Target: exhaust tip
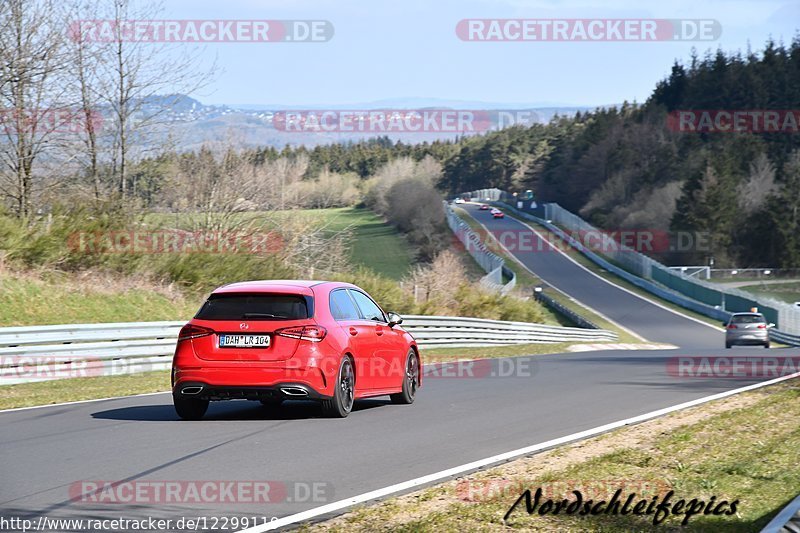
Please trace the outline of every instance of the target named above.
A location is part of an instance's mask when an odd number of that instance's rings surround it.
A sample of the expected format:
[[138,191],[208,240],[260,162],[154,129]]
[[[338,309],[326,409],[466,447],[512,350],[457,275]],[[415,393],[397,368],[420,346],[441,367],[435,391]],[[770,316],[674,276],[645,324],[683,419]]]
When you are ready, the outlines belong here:
[[304,396],[308,396],[308,392],[304,389],[297,387],[284,387],[280,389],[285,395],[299,397]]
[[185,395],[195,395],[199,394],[202,390],[202,386],[188,386],[181,389],[181,393]]

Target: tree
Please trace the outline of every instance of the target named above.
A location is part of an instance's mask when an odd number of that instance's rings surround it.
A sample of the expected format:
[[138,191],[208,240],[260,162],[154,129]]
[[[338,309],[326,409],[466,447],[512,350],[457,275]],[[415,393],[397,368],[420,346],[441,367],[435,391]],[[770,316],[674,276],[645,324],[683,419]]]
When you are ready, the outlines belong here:
[[2,114],[0,137],[0,189],[6,198],[12,199],[16,216],[29,221],[33,213],[33,197],[36,185],[35,161],[56,143],[59,130],[69,118],[63,114],[65,89],[54,79],[64,72],[63,36],[56,23],[59,6],[48,0],[5,0],[4,9],[0,15],[0,110]]
[[[165,114],[179,103],[185,94],[190,94],[207,84],[216,70],[215,64],[206,70],[200,69],[199,54],[187,52],[186,46],[177,51],[165,43],[159,44],[144,40],[136,40],[125,35],[123,28],[127,21],[156,19],[161,10],[152,5],[139,6],[132,0],[101,0],[99,6],[113,29],[113,37],[110,43],[99,43],[99,60],[101,73],[95,92],[101,95],[110,112],[109,128],[112,133],[112,168],[120,197],[124,199],[128,192],[128,169],[134,151],[147,151],[149,141],[156,127],[165,125]],[[77,29],[84,36],[92,31],[92,21],[80,21]]]

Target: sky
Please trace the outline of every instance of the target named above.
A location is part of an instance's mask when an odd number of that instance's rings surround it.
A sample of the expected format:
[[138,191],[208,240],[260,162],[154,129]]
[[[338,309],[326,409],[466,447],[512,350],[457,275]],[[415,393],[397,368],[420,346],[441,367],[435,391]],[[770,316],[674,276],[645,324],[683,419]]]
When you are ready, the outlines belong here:
[[[220,69],[213,81],[194,96],[206,104],[344,105],[399,98],[425,98],[504,103],[589,106],[646,100],[657,82],[666,76],[675,60],[687,62],[694,47],[701,55],[708,51],[760,50],[768,38],[789,43],[800,29],[800,0],[679,0],[657,1],[643,0],[575,1],[537,0],[166,0],[162,5],[162,19],[328,20],[336,32],[330,41],[311,43],[263,43],[241,42],[170,45],[196,47],[205,65],[215,60]],[[721,25],[721,36],[712,41],[609,42],[471,42],[458,39],[455,25],[462,19],[638,19],[714,19]]]

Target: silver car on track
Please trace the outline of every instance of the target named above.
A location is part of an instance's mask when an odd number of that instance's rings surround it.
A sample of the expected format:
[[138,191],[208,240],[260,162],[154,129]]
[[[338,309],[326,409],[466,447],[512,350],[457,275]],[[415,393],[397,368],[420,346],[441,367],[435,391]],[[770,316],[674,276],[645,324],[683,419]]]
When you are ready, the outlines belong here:
[[748,312],[746,313],[737,313],[733,314],[728,322],[723,323],[726,329],[725,338],[725,347],[730,348],[734,345],[762,345],[766,348],[770,348],[769,331],[775,325],[771,323],[767,323],[765,318],[762,314],[754,312]]

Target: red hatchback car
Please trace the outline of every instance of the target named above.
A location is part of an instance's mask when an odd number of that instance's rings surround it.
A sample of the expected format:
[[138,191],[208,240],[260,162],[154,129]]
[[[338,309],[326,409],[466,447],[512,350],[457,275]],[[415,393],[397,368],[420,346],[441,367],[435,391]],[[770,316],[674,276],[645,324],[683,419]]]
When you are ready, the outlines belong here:
[[174,407],[182,419],[197,420],[204,416],[210,401],[236,399],[256,400],[266,405],[276,406],[289,399],[319,400],[327,417],[347,417],[355,399],[389,395],[393,403],[411,404],[421,383],[421,368],[419,352],[413,337],[400,326],[402,318],[394,313],[385,313],[365,291],[349,283],[317,281],[252,281],[227,285],[213,291],[194,318],[180,330],[172,368],[172,386]]

